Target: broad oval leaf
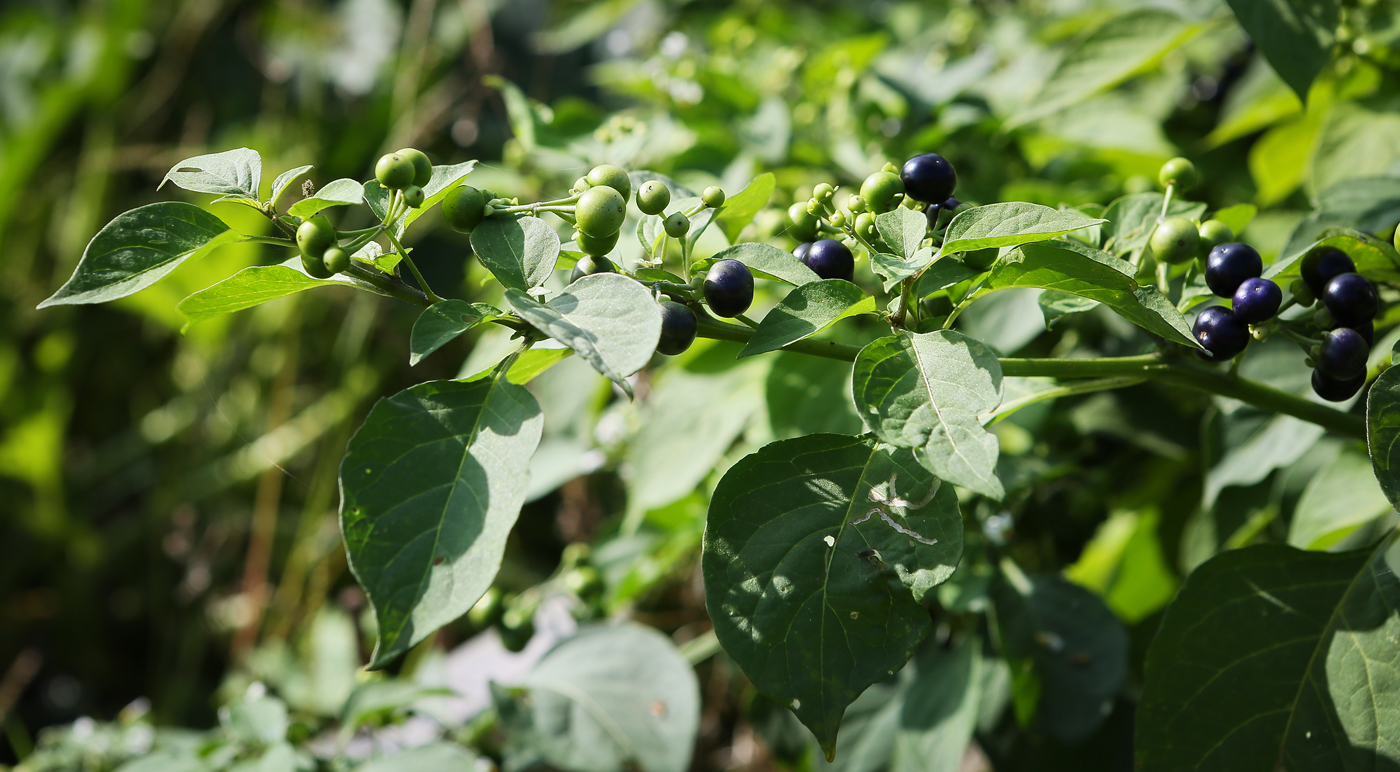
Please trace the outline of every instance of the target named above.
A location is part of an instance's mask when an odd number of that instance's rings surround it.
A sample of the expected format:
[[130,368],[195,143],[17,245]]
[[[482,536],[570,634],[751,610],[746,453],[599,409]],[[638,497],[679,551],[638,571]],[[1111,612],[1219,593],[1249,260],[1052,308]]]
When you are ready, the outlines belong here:
[[186,159],[178,163],[165,175],[157,189],[169,181],[186,190],[220,195],[224,198],[258,200],[261,174],[261,158],[257,152],[246,147],[219,153],[198,156]]
[[806,284],[795,288],[763,318],[753,336],[737,356],[745,357],[776,350],[817,333],[839,320],[856,315],[877,313],[875,298],[865,294],[861,288],[843,279],[828,279]]
[[544,283],[553,271],[561,249],[561,243],[555,231],[541,219],[529,216],[520,218],[498,217],[489,218],[476,227],[471,236],[471,244],[479,259],[506,288],[527,291]]
[[158,202],[127,211],[104,226],[89,243],[72,277],[52,296],[40,304],[38,308],[68,304],[82,304],[106,302],[133,294],[153,284],[190,258],[233,240],[238,236],[220,219],[197,206],[183,202]]
[[650,628],[634,624],[587,626],[548,652],[516,687],[492,686],[493,698],[507,732],[505,769],[515,770],[543,766],[568,772],[612,772],[623,769],[644,772],[685,772],[690,768],[700,713],[699,685],[693,669],[667,637]]
[[820,277],[792,253],[767,244],[757,243],[742,243],[722,250],[709,259],[699,262],[693,267],[692,272],[696,273],[721,260],[732,259],[739,261],[756,273],[796,286],[818,281]]
[[450,341],[483,321],[490,312],[465,301],[450,299],[432,305],[424,309],[415,322],[410,335],[410,366],[414,365]]
[[928,227],[927,215],[899,205],[893,210],[876,216],[876,225],[882,240],[896,251],[897,256],[906,261],[911,260],[920,249],[920,245],[926,234]]
[[732,243],[737,239],[741,231],[752,222],[756,214],[768,204],[776,185],[775,176],[770,172],[765,172],[752,180],[743,190],[727,198],[713,219],[719,225],[727,240]]
[[1090,217],[1073,210],[1057,210],[1041,205],[1023,202],[1005,202],[970,208],[959,213],[947,227],[941,253],[966,252],[984,248],[1012,246],[1046,240],[1107,221]]
[[935,478],[905,450],[894,450],[858,437],[818,434],[775,442],[739,461],[724,474],[711,499],[702,557],[707,607],[721,645],[759,689],[792,710],[816,737],[829,759],[834,756],[837,732],[846,707],[869,686],[885,679],[903,666],[932,627],[921,600],[952,573],[962,554],[963,525],[954,488]]
[[979,297],[996,291],[1017,288],[1040,288],[1066,292],[1103,303],[1125,318],[1143,328],[1170,341],[1194,348],[1200,347],[1184,317],[1154,287],[1137,285],[1132,264],[1089,246],[1074,242],[1057,240],[1049,243],[1027,244],[999,258],[975,296]]
[[660,336],[661,322],[659,307],[647,289],[627,277],[611,273],[601,273],[582,277],[546,304],[541,304],[517,289],[506,289],[506,299],[525,321],[571,349],[606,377],[615,382],[630,396],[632,391],[625,378],[641,369],[650,360]]
[[1177,770],[1272,772],[1277,769],[1318,771],[1392,768],[1400,759],[1400,725],[1393,708],[1400,696],[1400,648],[1394,644],[1400,633],[1399,549],[1392,536],[1373,551],[1338,553],[1306,552],[1280,545],[1261,545],[1224,552],[1196,568],[1167,610],[1146,657],[1145,682],[1136,726],[1137,768],[1146,772]]
[[1002,400],[1002,370],[997,356],[981,342],[957,332],[947,330],[920,334],[906,334],[878,339],[860,351],[853,369],[853,393],[858,413],[878,438],[897,447],[912,448],[921,464],[942,479],[1000,500],[1004,492],[995,470],[999,450],[997,438],[983,428],[979,416],[996,408]]
[[325,209],[335,206],[358,204],[364,200],[364,185],[356,180],[346,178],[333,181],[320,188],[311,196],[298,201],[289,208],[288,213],[296,217],[308,218]]
[[379,401],[351,440],[340,469],[341,521],[350,567],[375,608],[380,637],[369,667],[378,669],[468,610],[489,588],[499,568],[507,536],[518,515],[528,487],[529,461],[540,439],[544,418],[531,392],[500,377],[467,382],[429,381]]
[[1372,385],[1368,394],[1366,408],[1367,440],[1373,471],[1386,497],[1394,507],[1400,508],[1400,368],[1391,367],[1381,374]]
[[[935,250],[928,246],[917,251],[908,260],[895,255],[877,252],[871,255],[871,266],[874,272],[882,278],[883,289],[887,292],[903,280],[916,274],[934,262]],[[947,264],[949,269],[962,264],[949,256],[937,262]],[[980,272],[973,271],[969,275],[975,275]],[[940,280],[934,279],[930,284]]]

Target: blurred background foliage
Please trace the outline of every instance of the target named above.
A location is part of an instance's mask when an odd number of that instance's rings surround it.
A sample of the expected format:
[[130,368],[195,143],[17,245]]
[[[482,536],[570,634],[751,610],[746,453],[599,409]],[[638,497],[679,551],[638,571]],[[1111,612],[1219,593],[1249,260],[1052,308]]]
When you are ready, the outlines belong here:
[[[336,470],[346,442],[375,399],[426,379],[453,377],[503,354],[499,335],[457,342],[410,370],[406,345],[416,309],[348,290],[310,293],[182,330],[175,302],[244,266],[281,258],[252,243],[227,248],[114,305],[34,310],[71,272],[90,236],[119,211],[184,193],[154,187],[177,160],[242,145],[259,149],[270,172],[314,162],[315,181],[366,176],[379,153],[413,144],[441,163],[480,159],[470,182],[527,200],[559,193],[596,162],[660,171],[695,189],[717,182],[733,195],[762,171],[774,172],[778,192],[742,237],[790,246],[781,212],[822,180],[850,186],[886,161],[935,150],[956,163],[963,200],[1085,205],[1151,189],[1158,165],[1176,154],[1194,159],[1204,180],[1192,197],[1216,207],[1250,202],[1260,209],[1242,236],[1270,258],[1328,225],[1349,225],[1389,238],[1400,203],[1347,194],[1352,179],[1400,174],[1400,10],[1384,0],[1340,4],[1326,65],[1300,100],[1217,0],[1112,1],[561,0],[11,0],[0,7],[0,667],[0,764],[31,754],[41,729],[89,716],[126,724],[77,724],[46,745],[53,768],[109,769],[144,722],[204,729],[256,678],[269,683],[311,732],[364,680],[363,599],[347,570],[338,532]],[[841,368],[788,353],[735,365],[726,346],[712,343],[667,365],[635,404],[622,403],[568,360],[532,384],[550,416],[530,496],[498,583],[520,593],[556,574],[568,543],[588,543],[607,590],[599,613],[635,618],[688,642],[707,630],[696,565],[707,493],[727,464],[775,437],[858,428]],[[1144,386],[1023,411],[998,426],[1003,451],[1026,481],[1003,512],[981,507],[972,520],[1015,529],[1022,564],[1057,571],[1101,594],[1134,631],[1135,673],[1154,619],[1186,570],[1219,549],[1263,538],[1287,539],[1300,498],[1321,506],[1366,458],[1339,441],[1289,436],[1289,451],[1219,471],[1220,450],[1257,437],[1268,418]],[[718,656],[700,669],[704,705],[696,768],[755,768],[814,763],[805,741]],[[1096,313],[1047,329],[1035,302],[1004,292],[966,317],[967,328],[1003,353],[1130,350],[1136,333]],[[430,282],[463,298],[489,300],[494,289],[451,231],[421,229],[414,245]],[[1000,768],[1050,767],[1083,751],[1007,733],[1016,724],[1005,701],[983,713],[979,743]],[[1130,768],[1131,688],[1096,738],[1105,768]],[[405,667],[417,672],[476,632],[463,622]],[[247,234],[266,226],[256,214],[225,204],[218,214]],[[974,569],[945,595],[978,594]],[[1352,537],[1355,524],[1325,534],[1333,545]]]

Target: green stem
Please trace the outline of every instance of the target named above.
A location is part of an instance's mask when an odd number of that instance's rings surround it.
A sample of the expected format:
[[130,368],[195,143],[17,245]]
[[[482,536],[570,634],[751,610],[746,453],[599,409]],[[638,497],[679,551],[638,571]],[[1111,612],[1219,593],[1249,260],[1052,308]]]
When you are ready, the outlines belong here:
[[286,247],[297,247],[295,240],[274,237],[258,236],[245,236],[240,240],[244,242],[267,244]]
[[373,286],[389,296],[402,301],[425,307],[432,304],[426,295],[390,275],[361,264],[356,261],[352,261],[350,267],[346,270],[346,274],[353,278]]
[[1031,394],[1021,398],[1005,402],[988,415],[984,424],[989,426],[1004,419],[1017,410],[1045,400],[1128,387],[1144,382],[1146,378],[1131,376],[1118,376],[1106,378],[1078,381]]
[[386,228],[385,233],[408,267],[424,293],[431,303],[440,303],[443,299],[433,291],[424,278],[409,254],[402,245],[394,234],[391,228]]
[[1165,220],[1168,214],[1170,204],[1174,194],[1174,182],[1167,185],[1164,196],[1164,200],[1159,220]]

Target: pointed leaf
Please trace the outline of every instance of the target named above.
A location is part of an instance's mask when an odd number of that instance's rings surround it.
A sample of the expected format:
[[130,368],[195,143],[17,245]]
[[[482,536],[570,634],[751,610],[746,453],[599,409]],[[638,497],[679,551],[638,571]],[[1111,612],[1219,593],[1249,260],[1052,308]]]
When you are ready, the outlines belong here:
[[[875,273],[883,278],[883,289],[888,292],[904,279],[916,274],[934,261],[936,252],[931,246],[917,250],[908,260],[890,254],[876,253],[871,256],[871,266]],[[939,263],[947,263],[949,268],[961,264],[954,260],[946,258]],[[976,271],[968,273],[969,276],[976,275]]]
[[319,189],[310,197],[305,198],[292,205],[288,211],[290,215],[307,218],[329,207],[358,204],[364,200],[364,185],[354,179],[340,179],[329,183]]
[[[185,328],[210,318],[250,308],[263,303],[313,288],[343,284],[333,280],[319,280],[288,264],[248,267],[233,276],[183,299],[176,308],[187,320]],[[299,263],[301,258],[294,258]]]
[[758,243],[744,243],[729,247],[717,253],[711,258],[697,263],[692,268],[692,273],[699,273],[720,260],[733,259],[741,262],[757,274],[796,286],[818,281],[820,277],[791,253],[770,245]]
[[864,690],[902,667],[932,626],[920,600],[951,575],[962,553],[963,527],[955,493],[916,462],[909,451],[877,446],[857,437],[819,434],[775,442],[738,462],[725,473],[712,498],[704,537],[703,562],[707,607],[721,645],[760,690],[789,708],[815,735],[830,760],[835,751],[837,731],[845,709]]
[[290,195],[295,195],[297,191],[287,189],[291,185],[312,169],[314,165],[305,165],[288,170],[277,176],[273,182],[269,200],[280,205],[279,199],[285,191]]
[[817,333],[839,320],[852,316],[877,313],[876,301],[856,285],[842,279],[827,279],[803,285],[794,289],[762,319],[753,336],[738,355],[740,358],[776,350]]
[[257,152],[247,147],[233,150],[189,158],[177,163],[165,176],[157,189],[169,181],[186,190],[220,195],[224,198],[258,200],[261,171],[261,158]]
[[1329,62],[1339,20],[1340,6],[1335,3],[1305,2],[1301,0],[1226,0],[1240,23],[1273,69],[1305,102],[1312,82]]
[[896,255],[906,261],[912,260],[926,234],[928,227],[928,220],[925,214],[900,206],[876,217],[876,225],[882,239],[890,246],[896,250]]
[[947,330],[921,334],[903,334],[876,340],[860,351],[853,369],[853,393],[858,412],[875,436],[897,447],[914,449],[919,462],[940,478],[999,500],[1004,492],[995,470],[999,448],[997,438],[984,429],[978,416],[996,408],[1002,400],[1002,370],[996,355],[981,342],[957,332]]
[[217,217],[194,205],[182,202],[157,202],[120,214],[100,230],[88,245],[72,277],[52,296],[40,304],[38,308],[67,304],[82,304],[106,302],[133,294],[155,283],[186,260],[237,238],[237,234]]
[[505,287],[525,291],[541,285],[547,280],[553,270],[561,249],[560,240],[554,230],[542,220],[529,216],[516,219],[505,217],[488,218],[471,233],[471,244],[479,259]]
[[489,311],[462,300],[449,299],[429,306],[419,316],[412,329],[410,339],[410,366],[415,365],[424,358],[455,338],[488,318]]
[[776,184],[775,176],[769,171],[755,178],[741,191],[727,198],[715,218],[727,240],[732,243],[737,239],[741,231],[751,223],[756,214],[768,204]]
[[465,612],[487,591],[499,568],[507,536],[518,515],[528,486],[528,462],[540,439],[544,419],[531,392],[500,377],[469,382],[439,381],[425,382],[378,402],[350,442],[340,470],[342,527],[350,565],[376,612],[379,638],[370,667],[378,669]]
[[947,227],[941,253],[966,252],[984,248],[1012,246],[1045,240],[1106,221],[1089,217],[1075,210],[1057,210],[1049,207],[1023,202],[1006,202],[970,208],[959,213]]

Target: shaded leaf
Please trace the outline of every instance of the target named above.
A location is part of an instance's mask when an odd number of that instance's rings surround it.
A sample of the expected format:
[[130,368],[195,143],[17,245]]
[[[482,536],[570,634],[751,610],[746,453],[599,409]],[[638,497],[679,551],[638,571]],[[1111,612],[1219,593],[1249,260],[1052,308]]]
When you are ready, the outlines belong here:
[[454,742],[442,741],[435,741],[389,755],[373,759],[356,768],[356,772],[397,772],[410,769],[416,772],[460,772],[474,768],[478,760],[477,756],[466,748]]
[[1226,0],[1238,20],[1275,72],[1290,86],[1300,99],[1305,101],[1312,82],[1329,61],[1339,19],[1339,4],[1308,2],[1301,0]]
[[1400,368],[1391,368],[1382,373],[1371,386],[1367,399],[1366,412],[1368,449],[1375,476],[1391,506],[1400,507]]
[[865,294],[861,288],[843,279],[828,279],[806,284],[791,290],[761,321],[753,335],[738,356],[745,357],[776,350],[817,333],[839,320],[852,316],[877,313],[875,299]]
[[424,309],[415,322],[410,335],[410,366],[415,365],[425,357],[486,319],[490,313],[489,307],[479,307],[461,300],[449,299],[432,305]]
[[[1164,198],[1163,194],[1148,192],[1128,195],[1112,201],[1103,214],[1108,221],[1104,226],[1105,248],[1120,254],[1125,254],[1142,248],[1146,243],[1161,214]],[[1206,210],[1206,205],[1175,198],[1168,206],[1168,216],[1180,216],[1195,219],[1200,218]]]
[[1067,316],[1091,311],[1100,305],[1099,301],[1077,295],[1072,293],[1054,289],[1047,289],[1036,299],[1045,317],[1045,325],[1047,330],[1053,329],[1055,322],[1060,320]]
[[910,262],[920,250],[920,244],[925,237],[928,226],[927,216],[899,205],[893,210],[876,216],[876,226],[883,241],[896,250],[896,256]]
[[1021,202],[1005,202],[970,208],[959,213],[947,227],[941,253],[965,252],[992,247],[1004,247],[1046,240],[1106,221],[1089,217],[1073,210],[1058,210],[1036,204]]
[[1288,533],[1288,544],[1299,548],[1318,550],[1327,549],[1363,525],[1391,511],[1392,507],[1378,483],[1369,458],[1361,451],[1346,446],[1309,481],[1294,510]]

